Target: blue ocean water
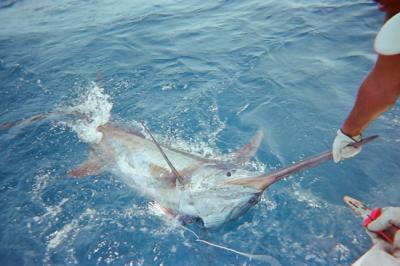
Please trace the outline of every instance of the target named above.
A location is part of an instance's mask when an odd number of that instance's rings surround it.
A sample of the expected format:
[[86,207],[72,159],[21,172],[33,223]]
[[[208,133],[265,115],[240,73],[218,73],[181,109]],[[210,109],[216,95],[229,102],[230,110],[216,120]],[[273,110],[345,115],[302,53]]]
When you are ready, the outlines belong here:
[[[0,1],[0,124],[6,123],[72,106],[91,96],[94,81],[104,88],[104,94],[112,104],[111,119],[128,125],[138,121],[145,121],[154,133],[166,141],[176,142],[186,149],[206,154],[225,154],[244,144],[258,130],[264,130],[265,136],[255,160],[269,171],[329,149],[336,131],[350,110],[360,83],[373,65],[376,57],[372,48],[373,39],[383,20],[373,1],[275,1],[139,1],[75,1],[10,1]],[[104,265],[264,265],[267,264],[197,242],[193,235],[170,224],[153,213],[148,200],[110,174],[80,179],[69,178],[66,173],[87,158],[88,146],[73,130],[56,121],[46,120],[17,129],[0,129],[0,265]],[[245,252],[271,256],[275,265],[348,265],[367,250],[371,244],[358,219],[342,204],[343,195],[350,195],[374,206],[398,205],[400,180],[399,147],[400,109],[398,104],[368,128],[364,135],[380,134],[380,140],[367,146],[359,156],[339,164],[328,163],[288,178],[270,187],[264,194],[261,202],[242,217],[219,228],[206,230],[195,226],[191,228],[203,239]]]

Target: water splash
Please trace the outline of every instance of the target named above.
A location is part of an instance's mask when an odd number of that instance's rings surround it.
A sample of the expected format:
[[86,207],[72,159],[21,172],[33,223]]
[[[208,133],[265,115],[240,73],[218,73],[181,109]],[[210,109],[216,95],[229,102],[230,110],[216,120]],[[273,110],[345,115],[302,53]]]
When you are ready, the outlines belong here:
[[84,93],[70,106],[64,107],[62,111],[72,114],[77,114],[79,118],[65,124],[75,132],[76,132],[81,141],[88,143],[99,143],[102,137],[102,132],[97,131],[97,127],[106,124],[109,120],[111,115],[112,103],[109,95],[104,92],[104,89],[97,84],[92,82],[88,90]]

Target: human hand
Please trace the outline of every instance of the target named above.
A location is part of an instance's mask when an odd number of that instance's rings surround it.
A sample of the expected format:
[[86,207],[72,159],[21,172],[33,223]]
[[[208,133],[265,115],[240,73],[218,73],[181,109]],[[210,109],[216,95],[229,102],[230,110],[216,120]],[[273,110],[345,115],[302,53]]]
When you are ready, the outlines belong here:
[[352,146],[349,144],[354,144],[360,141],[361,141],[361,134],[358,135],[353,137],[350,137],[346,135],[339,129],[333,143],[332,148],[333,159],[335,163],[337,163],[342,160],[346,158],[352,157],[358,154],[361,150],[361,146],[357,147]]
[[400,228],[400,207],[386,207],[381,209],[381,215],[375,220],[368,224],[367,228],[367,232],[371,238],[374,243],[382,242],[382,238],[380,238],[376,232],[385,230],[387,231],[391,230],[394,235],[393,240],[392,247],[396,249],[400,249],[400,229],[395,232],[392,230],[393,225]]

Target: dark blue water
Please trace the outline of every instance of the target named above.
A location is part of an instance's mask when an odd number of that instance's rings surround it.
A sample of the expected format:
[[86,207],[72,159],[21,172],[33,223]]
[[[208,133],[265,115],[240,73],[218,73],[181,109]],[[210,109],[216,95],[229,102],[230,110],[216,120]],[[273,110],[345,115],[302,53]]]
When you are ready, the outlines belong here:
[[[372,49],[372,41],[384,18],[372,1],[170,1],[26,1],[0,1],[0,124],[71,106],[91,95],[92,80],[99,83],[112,104],[112,120],[127,124],[145,120],[154,133],[166,140],[180,143],[184,148],[206,154],[227,153],[244,144],[259,128],[266,133],[256,159],[268,171],[329,149],[336,131],[350,110],[360,83],[373,65],[376,57]],[[153,213],[148,200],[109,174],[76,180],[67,176],[67,172],[86,158],[89,148],[72,130],[56,121],[46,120],[18,129],[0,131],[0,265],[62,265],[69,264],[92,265],[265,265],[260,262],[199,243],[193,235],[168,223]],[[379,134],[381,139],[367,146],[359,156],[338,165],[330,163],[294,176],[272,186],[265,192],[261,201],[244,216],[217,229],[206,230],[193,226],[193,230],[204,239],[245,252],[270,255],[283,265],[348,265],[364,252],[371,244],[358,219],[343,205],[342,196],[350,195],[374,206],[396,205],[399,201],[400,170],[399,155],[400,106],[396,105],[368,128],[364,135]]]

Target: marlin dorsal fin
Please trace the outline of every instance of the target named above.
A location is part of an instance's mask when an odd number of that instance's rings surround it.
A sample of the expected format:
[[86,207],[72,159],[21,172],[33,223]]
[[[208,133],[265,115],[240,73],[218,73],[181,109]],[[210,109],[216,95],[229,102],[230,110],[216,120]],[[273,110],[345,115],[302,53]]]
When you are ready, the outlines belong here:
[[150,136],[162,155],[165,160],[169,166],[174,175],[181,185],[185,184],[185,180],[184,179],[179,173],[168,158],[167,156],[159,144],[155,139],[148,128],[146,126],[144,123],[140,122],[146,131]]
[[245,145],[241,148],[239,149],[231,155],[234,162],[240,164],[244,164],[252,158],[256,153],[262,141],[263,137],[263,133],[260,129],[253,138]]

